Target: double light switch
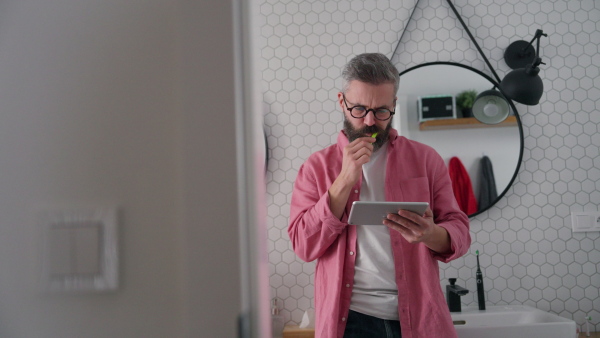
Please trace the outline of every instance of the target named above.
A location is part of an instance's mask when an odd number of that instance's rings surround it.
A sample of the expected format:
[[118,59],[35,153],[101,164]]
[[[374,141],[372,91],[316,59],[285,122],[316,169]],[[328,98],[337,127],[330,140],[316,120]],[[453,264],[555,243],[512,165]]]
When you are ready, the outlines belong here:
[[101,269],[101,254],[102,226],[100,222],[83,222],[73,223],[60,223],[51,225],[48,230],[48,247],[47,251],[48,269],[48,273],[53,276],[90,275],[94,275],[100,273]]
[[43,260],[41,281],[43,289],[47,291],[77,292],[90,291],[115,290],[118,286],[118,253],[117,230],[117,208],[94,208],[92,209],[47,211],[38,215],[43,235],[42,256]]

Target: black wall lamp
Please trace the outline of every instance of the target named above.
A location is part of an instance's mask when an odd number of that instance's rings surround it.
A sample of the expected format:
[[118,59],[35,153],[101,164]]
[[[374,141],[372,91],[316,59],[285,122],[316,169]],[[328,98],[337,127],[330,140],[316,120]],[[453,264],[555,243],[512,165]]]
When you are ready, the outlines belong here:
[[[507,74],[500,84],[502,91],[510,98],[520,103],[528,105],[537,105],[543,93],[543,84],[541,79],[538,74],[540,70],[538,66],[544,64],[539,56],[540,44],[541,36],[548,37],[541,29],[537,29],[534,38],[528,43],[522,40],[516,41],[510,44],[506,50],[504,56],[505,61],[510,68],[514,70]],[[537,49],[533,50],[532,43],[537,40]]]
[[[498,83],[498,90],[494,88],[481,92],[476,98],[472,108],[473,116],[482,123],[491,124],[496,124],[505,120],[510,115],[510,106],[506,98],[528,105],[537,105],[543,93],[543,85],[539,73],[539,65],[544,64],[539,57],[540,38],[547,35],[538,29],[534,38],[529,43],[520,40],[510,44],[505,53],[505,62],[513,69],[502,81],[493,68],[454,6],[451,1],[446,0],[496,79]],[[533,51],[532,43],[537,40],[537,49]]]

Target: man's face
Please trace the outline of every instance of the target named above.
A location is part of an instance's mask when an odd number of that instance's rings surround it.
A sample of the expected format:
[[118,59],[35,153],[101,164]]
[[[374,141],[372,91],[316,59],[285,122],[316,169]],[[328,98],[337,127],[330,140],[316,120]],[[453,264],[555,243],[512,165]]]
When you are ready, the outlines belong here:
[[376,144],[374,142],[374,150],[379,149],[388,139],[392,118],[384,121],[375,118],[373,111],[369,111],[366,116],[359,118],[354,118],[348,109],[357,106],[362,106],[368,109],[375,109],[384,108],[394,112],[394,107],[396,98],[394,90],[394,84],[388,83],[377,85],[370,84],[355,80],[350,82],[346,92],[344,93],[338,93],[338,100],[341,108],[344,113],[344,131],[350,142],[360,137],[371,136],[373,133],[378,132]]

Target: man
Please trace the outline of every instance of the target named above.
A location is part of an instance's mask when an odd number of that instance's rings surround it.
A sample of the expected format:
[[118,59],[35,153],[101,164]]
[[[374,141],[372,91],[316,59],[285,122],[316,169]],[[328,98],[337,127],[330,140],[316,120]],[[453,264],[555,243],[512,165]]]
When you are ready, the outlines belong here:
[[[435,337],[457,337],[440,285],[438,261],[447,262],[465,254],[471,242],[467,217],[458,207],[444,161],[431,147],[400,137],[391,124],[399,81],[399,72],[383,54],[362,54],[353,58],[343,69],[343,89],[338,95],[338,103],[344,114],[344,127],[338,136],[337,143],[311,155],[299,170],[291,200],[289,235],[297,255],[306,262],[318,259],[315,275],[316,337]],[[388,214],[382,225],[349,225],[347,221],[352,202],[358,200],[428,202],[430,206],[423,215],[401,210],[396,214]]]

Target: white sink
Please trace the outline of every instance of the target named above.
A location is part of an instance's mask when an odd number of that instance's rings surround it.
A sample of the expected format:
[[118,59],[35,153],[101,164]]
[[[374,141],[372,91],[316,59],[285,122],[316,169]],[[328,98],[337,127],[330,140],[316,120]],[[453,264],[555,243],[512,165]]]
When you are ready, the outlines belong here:
[[506,306],[487,306],[485,310],[479,310],[477,306],[467,306],[462,308],[462,312],[452,312],[451,315],[459,338],[499,338],[516,337],[539,338],[577,338],[576,323],[572,320],[564,318],[554,314],[531,307],[522,305],[508,305]]

